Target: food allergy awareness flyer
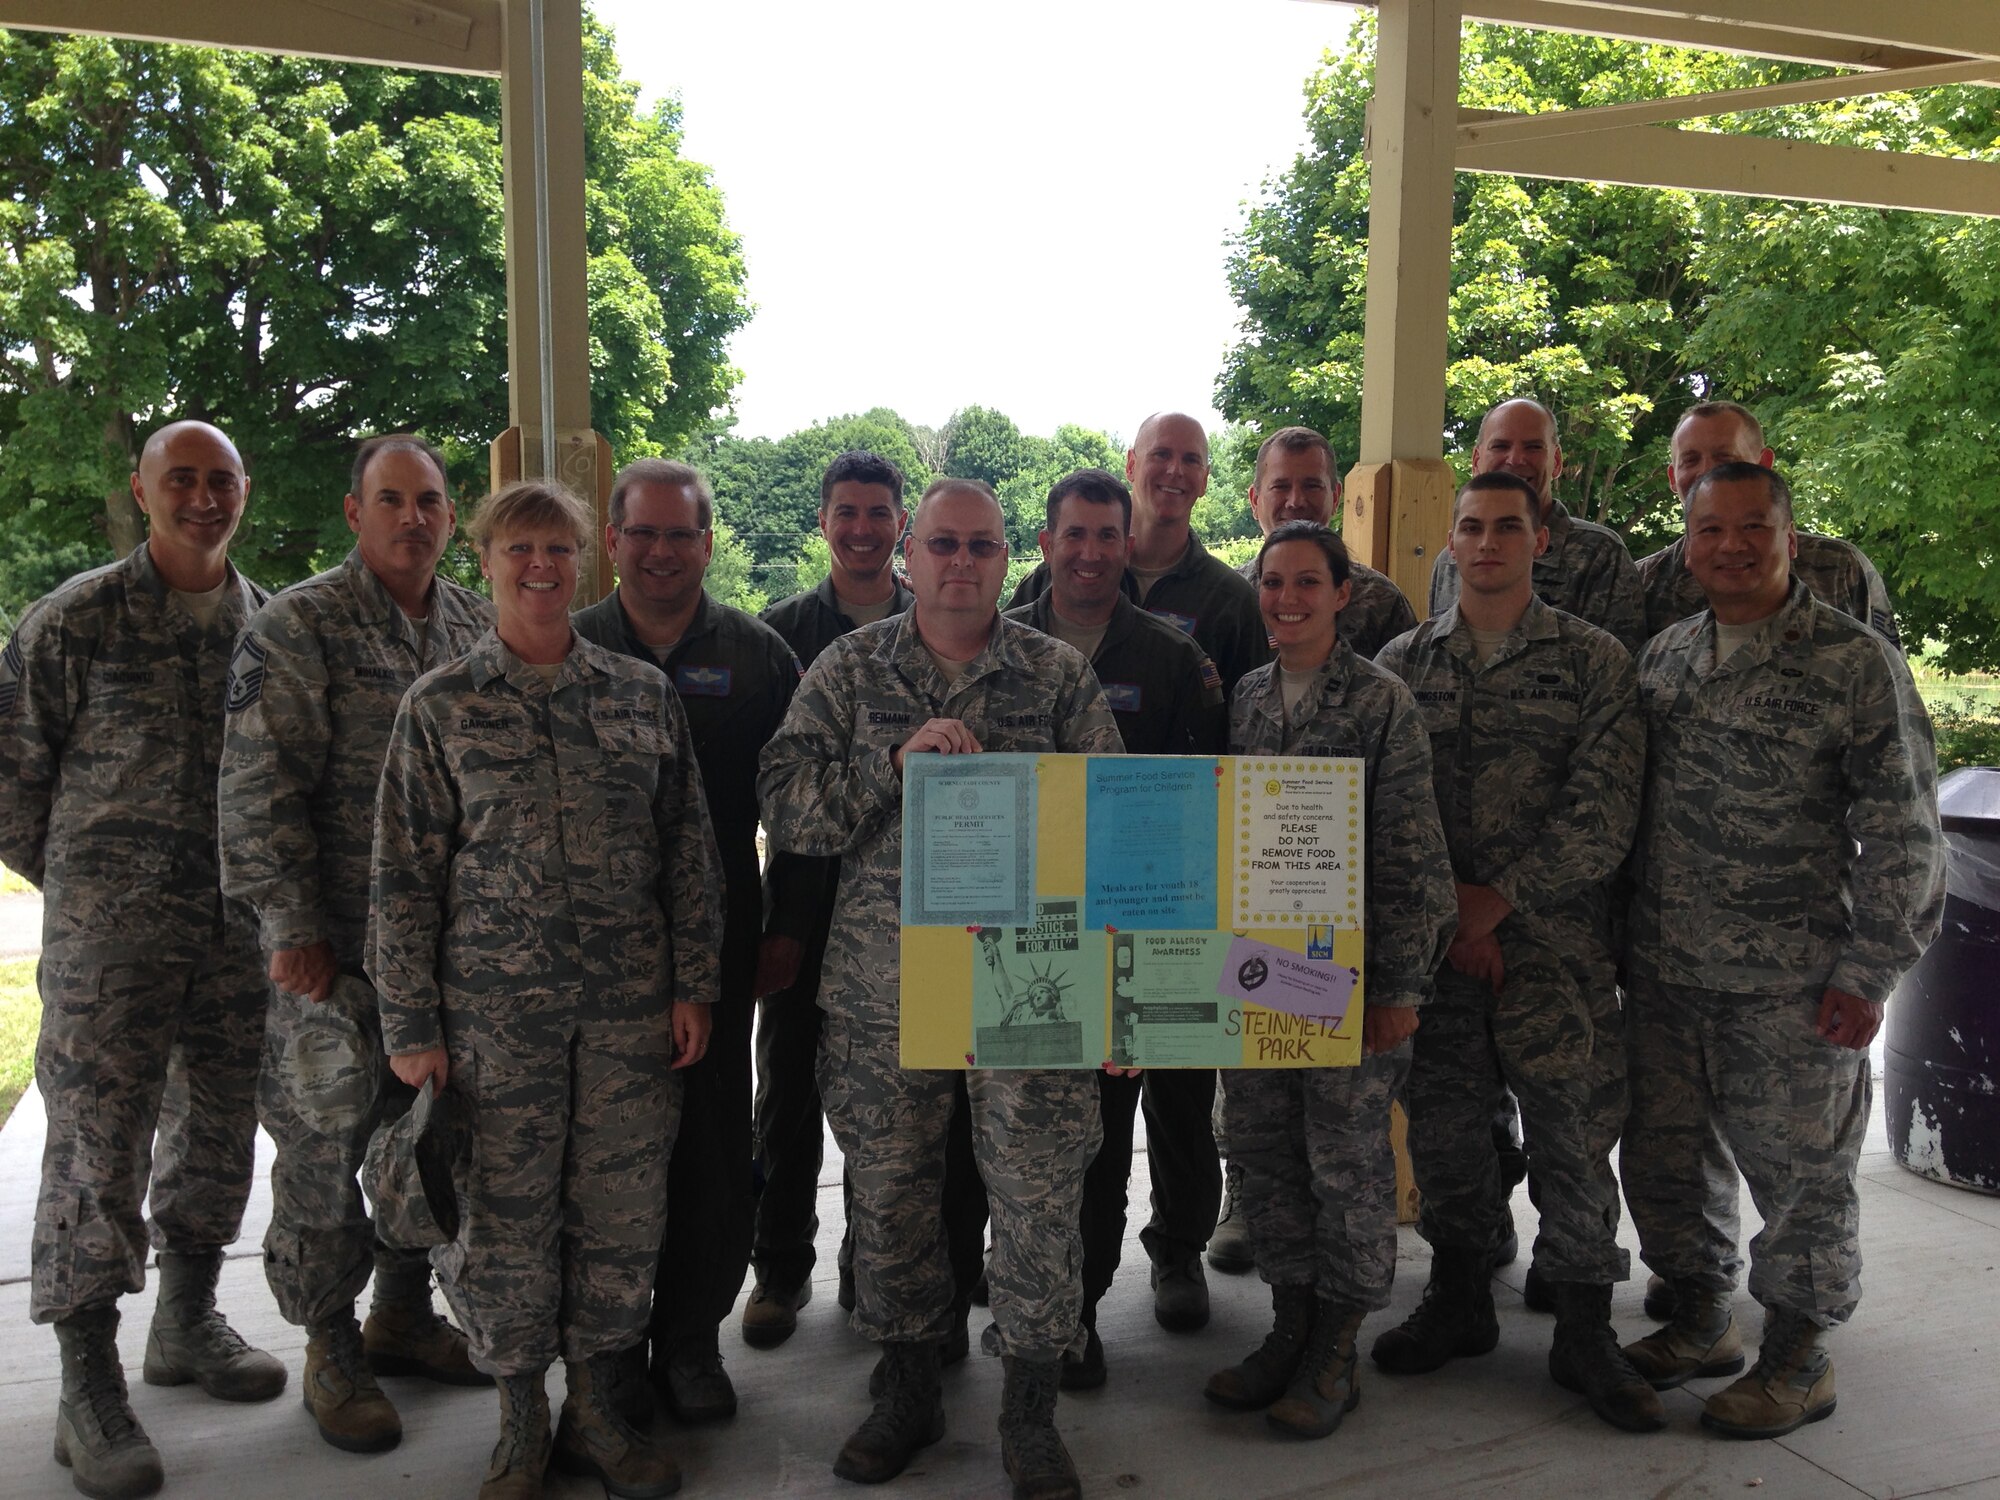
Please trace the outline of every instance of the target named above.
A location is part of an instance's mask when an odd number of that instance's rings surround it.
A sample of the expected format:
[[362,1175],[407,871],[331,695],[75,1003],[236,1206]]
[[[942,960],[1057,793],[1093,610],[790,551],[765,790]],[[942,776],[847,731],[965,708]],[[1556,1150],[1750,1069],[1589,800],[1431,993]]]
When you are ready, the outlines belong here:
[[910,756],[904,766],[901,1063],[918,1068],[1285,1067],[1353,1065],[1358,1059],[1364,986],[1364,776],[1361,761],[1275,757],[1179,757],[980,754]]

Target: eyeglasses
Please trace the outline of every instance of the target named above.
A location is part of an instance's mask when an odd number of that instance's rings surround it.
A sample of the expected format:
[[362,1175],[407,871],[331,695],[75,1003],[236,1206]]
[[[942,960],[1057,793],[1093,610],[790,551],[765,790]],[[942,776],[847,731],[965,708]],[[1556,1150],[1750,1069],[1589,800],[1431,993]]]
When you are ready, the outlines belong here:
[[676,549],[690,548],[709,532],[710,528],[660,528],[643,525],[621,526],[617,528],[623,537],[643,548],[647,548],[663,540]]
[[1007,545],[1002,541],[986,538],[962,539],[954,536],[935,535],[921,539],[921,544],[931,555],[941,558],[953,558],[962,548],[970,552],[973,558],[980,560],[989,560],[1001,554]]

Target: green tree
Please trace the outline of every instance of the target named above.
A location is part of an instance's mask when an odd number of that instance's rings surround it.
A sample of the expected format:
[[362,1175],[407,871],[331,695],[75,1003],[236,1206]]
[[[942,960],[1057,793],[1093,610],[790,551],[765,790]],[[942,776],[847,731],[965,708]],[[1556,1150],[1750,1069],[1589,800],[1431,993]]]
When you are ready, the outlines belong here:
[[[225,425],[246,455],[255,485],[239,557],[268,583],[296,579],[347,542],[335,505],[354,438],[369,431],[417,427],[445,444],[461,491],[483,479],[485,440],[506,425],[498,89],[494,81],[84,37],[0,33],[0,515],[60,542],[93,540],[123,551],[141,534],[125,485],[143,434],[171,415],[198,415]],[[677,103],[638,113],[635,86],[620,77],[609,31],[586,22],[586,144],[594,421],[622,456],[677,448],[727,401],[734,379],[724,341],[747,317],[740,251],[705,169],[681,157]]]
[[[1755,407],[1801,496],[1801,519],[1860,542],[1886,574],[1908,637],[1941,639],[1951,668],[2000,663],[2000,478],[1987,462],[2000,420],[2000,230],[1993,222],[1464,174],[1456,180],[1445,443],[1463,461],[1479,414],[1509,394],[1537,394],[1557,410],[1568,469],[1557,490],[1571,508],[1624,531],[1641,554],[1665,543],[1680,525],[1662,470],[1672,423],[1688,403],[1718,395]],[[1350,457],[1358,435],[1368,188],[1360,131],[1372,84],[1373,20],[1365,16],[1306,84],[1312,143],[1248,211],[1228,268],[1248,331],[1227,357],[1216,390],[1223,411],[1258,430],[1296,420],[1322,429]],[[1469,106],[1533,113],[1811,76],[1812,68],[1586,37],[1475,25],[1464,28],[1461,96]],[[1720,117],[1698,127],[1991,160],[2000,157],[2000,113],[1993,91],[1965,86]]]
[[[1464,457],[1483,411],[1512,394],[1536,394],[1557,410],[1568,469],[1559,491],[1572,509],[1629,532],[1660,510],[1667,423],[1699,392],[1681,357],[1688,330],[1699,314],[1700,292],[1687,274],[1697,214],[1690,194],[1463,174],[1456,182],[1445,441]],[[1261,430],[1296,421],[1325,431],[1346,461],[1358,445],[1369,171],[1361,150],[1365,108],[1373,88],[1374,22],[1366,16],[1306,84],[1312,143],[1251,209],[1229,257],[1229,279],[1250,331],[1228,356],[1216,390],[1224,414]],[[1461,94],[1466,106],[1534,112],[1736,86],[1787,73],[1738,59],[1561,34],[1472,25],[1463,34]]]

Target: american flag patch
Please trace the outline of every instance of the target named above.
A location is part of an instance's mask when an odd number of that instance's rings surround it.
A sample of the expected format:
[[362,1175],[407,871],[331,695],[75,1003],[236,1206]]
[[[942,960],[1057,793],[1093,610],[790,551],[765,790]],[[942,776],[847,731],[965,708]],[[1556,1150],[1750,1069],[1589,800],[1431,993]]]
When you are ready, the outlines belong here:
[[26,674],[24,658],[16,636],[9,640],[4,652],[0,654],[0,716],[11,716],[18,704],[22,677]]
[[234,713],[243,711],[259,701],[263,684],[267,649],[255,636],[246,634],[239,643],[231,662],[225,705],[226,712]]
[[1201,668],[1201,678],[1205,688],[1219,691],[1222,687],[1219,671],[1212,661],[1204,659]]

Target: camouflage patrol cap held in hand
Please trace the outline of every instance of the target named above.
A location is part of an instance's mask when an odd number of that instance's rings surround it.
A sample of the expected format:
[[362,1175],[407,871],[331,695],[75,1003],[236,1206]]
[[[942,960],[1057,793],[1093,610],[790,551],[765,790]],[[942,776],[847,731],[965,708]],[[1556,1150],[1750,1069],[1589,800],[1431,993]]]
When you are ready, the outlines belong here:
[[367,1126],[384,1084],[386,1062],[379,1047],[355,1019],[362,1006],[372,1011],[377,1003],[372,989],[359,978],[339,974],[327,999],[319,1003],[279,990],[273,1003],[292,1008],[281,1065],[288,1091],[307,1124],[323,1135],[348,1138]]
[[391,1248],[411,1250],[432,1248],[453,1241],[460,1227],[455,1175],[467,1158],[469,1141],[459,1097],[449,1093],[438,1097],[433,1080],[426,1082],[407,1114],[378,1130],[370,1141],[363,1169],[363,1184],[373,1205],[376,1237]]

